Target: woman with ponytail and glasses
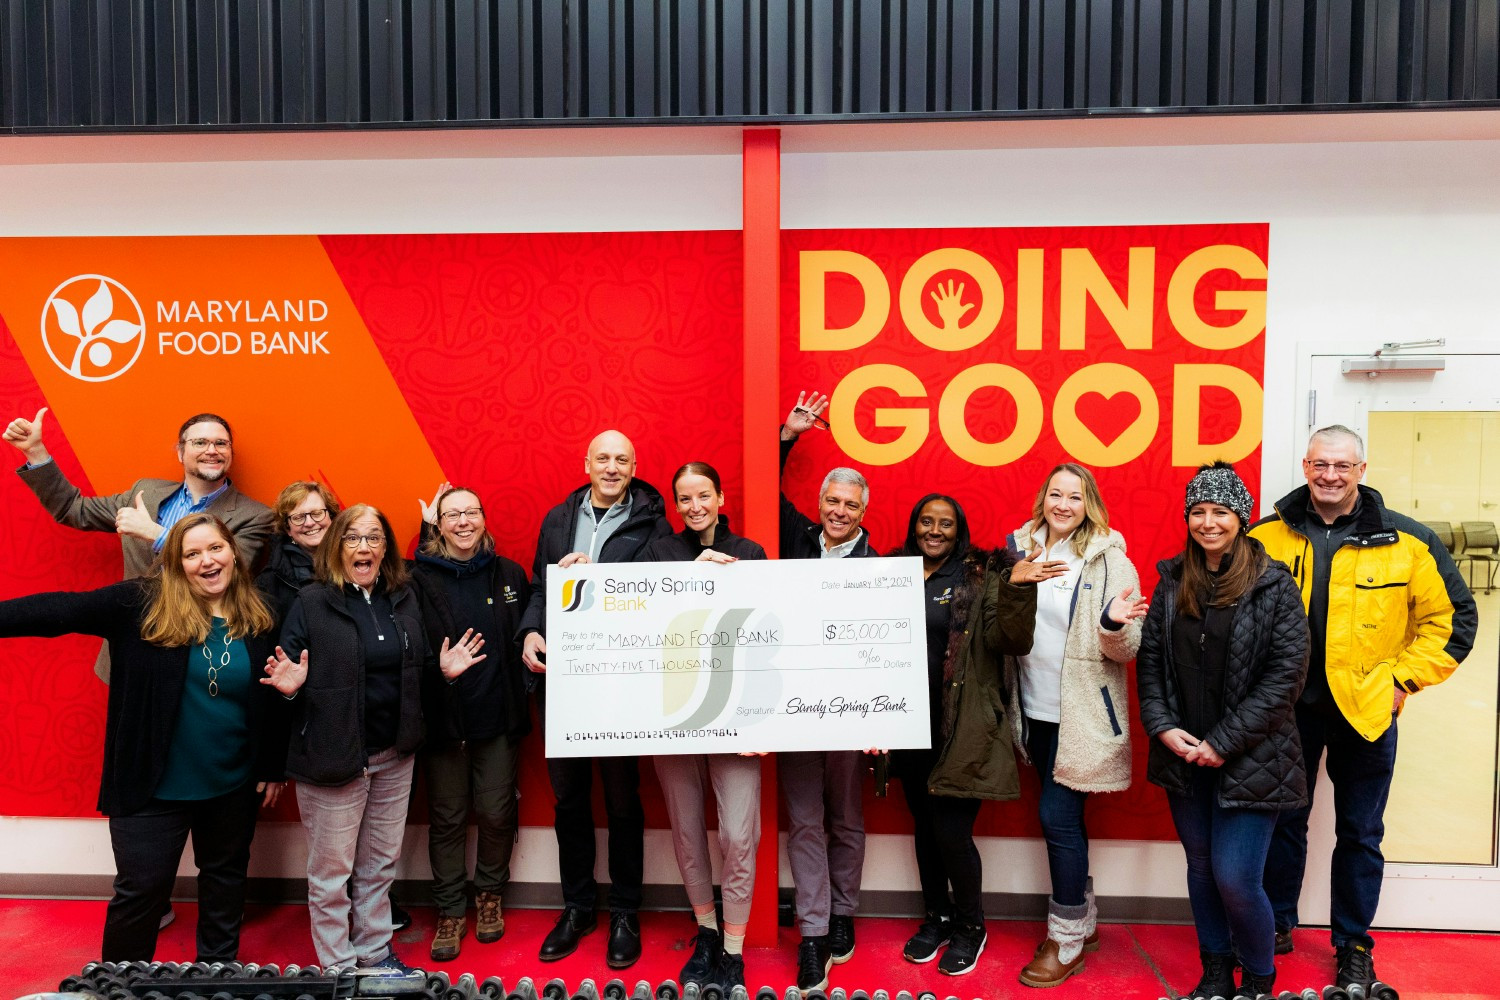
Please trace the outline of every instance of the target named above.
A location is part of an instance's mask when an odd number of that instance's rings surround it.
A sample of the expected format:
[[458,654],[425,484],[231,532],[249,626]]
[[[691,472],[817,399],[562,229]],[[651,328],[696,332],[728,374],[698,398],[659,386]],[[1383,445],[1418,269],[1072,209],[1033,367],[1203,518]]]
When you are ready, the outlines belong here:
[[[760,835],[760,754],[720,754],[658,755],[654,759],[673,834],[673,847],[698,927],[692,954],[680,973],[683,985],[716,982],[726,991],[745,984],[743,949],[753,892],[756,852]],[[638,561],[701,561],[729,565],[741,559],[766,559],[760,544],[732,533],[726,517],[719,512],[724,499],[719,473],[705,462],[688,462],[673,475],[671,496],[684,525],[683,531],[654,540],[642,552]],[[723,859],[722,888],[724,924],[721,932],[717,921],[709,846],[704,810],[710,787],[718,807],[718,838]]]
[[[1164,789],[1187,858],[1189,899],[1199,940],[1203,976],[1188,995],[1252,998],[1273,992],[1274,913],[1261,881],[1278,812],[1307,802],[1307,781],[1293,708],[1305,681],[1309,649],[1308,628],[1298,586],[1283,563],[1269,558],[1259,541],[1244,534],[1253,514],[1251,494],[1229,464],[1202,465],[1187,487],[1184,508],[1188,536],[1183,553],[1158,565],[1160,578],[1146,619],[1137,660],[1137,687],[1142,723],[1150,741],[1147,778]],[[1237,990],[1233,970],[1237,963],[1244,971]]]
[[97,808],[107,816],[117,872],[105,920],[101,958],[118,962],[151,960],[186,841],[191,834],[198,873],[197,960],[227,962],[237,960],[251,840],[259,807],[274,804],[280,793],[286,742],[283,700],[254,681],[274,642],[272,614],[256,590],[230,529],[213,513],[196,513],[180,519],[166,535],[155,574],[83,593],[49,593],[0,602],[0,636],[55,636],[78,632],[105,638],[113,663],[105,723],[105,752]]
[[429,858],[433,874],[432,895],[439,917],[429,953],[434,962],[456,959],[467,930],[467,823],[471,808],[477,820],[478,836],[474,878],[476,894],[476,941],[494,943],[504,934],[502,900],[509,881],[510,862],[518,827],[516,787],[521,740],[530,729],[527,677],[515,639],[530,586],[526,570],[498,553],[477,492],[447,485],[423,512],[432,518],[416,557],[411,577],[429,647],[436,649],[468,632],[491,636],[486,655],[453,681],[432,665],[422,676],[427,738],[421,754],[426,774],[429,815]]

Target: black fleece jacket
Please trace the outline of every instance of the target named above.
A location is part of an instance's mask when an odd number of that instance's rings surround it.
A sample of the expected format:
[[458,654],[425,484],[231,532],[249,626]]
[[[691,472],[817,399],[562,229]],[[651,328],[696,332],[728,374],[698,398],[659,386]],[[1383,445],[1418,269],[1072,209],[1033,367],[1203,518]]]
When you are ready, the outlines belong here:
[[300,590],[314,580],[314,568],[312,556],[284,534],[273,537],[269,545],[269,556],[266,568],[256,577],[256,585],[270,606],[279,630]]
[[[527,695],[527,672],[522,664],[517,636],[522,611],[530,589],[524,568],[495,552],[481,565],[473,566],[419,554],[411,573],[429,649],[440,650],[445,638],[454,644],[470,626],[483,633],[485,658],[449,684],[434,663],[423,675],[423,701],[429,740],[439,746],[506,735],[512,743],[520,739],[531,729]],[[462,621],[454,598],[464,576],[480,577],[487,601],[481,621]]]
[[[140,636],[149,598],[147,582],[135,579],[87,592],[51,592],[0,602],[0,636],[57,636],[74,633],[103,637],[109,645],[112,667],[105,724],[104,757],[98,801],[98,811],[114,817],[136,813],[149,802],[165,770],[193,647],[152,646]],[[280,781],[284,776],[287,712],[284,700],[270,686],[256,683],[248,710],[256,781]],[[273,650],[275,638],[271,633],[245,639],[252,669],[258,670]]]
[[[367,764],[366,729],[366,656],[356,616],[370,613],[361,596],[320,581],[304,587],[290,611],[282,631],[281,644],[289,658],[296,659],[304,648],[309,652],[308,678],[294,700],[293,730],[287,754],[287,771],[293,778],[317,785],[339,786],[359,775]],[[401,755],[413,753],[422,742],[421,677],[431,658],[412,588],[402,587],[388,594],[402,652],[395,712],[396,729],[394,747]]]

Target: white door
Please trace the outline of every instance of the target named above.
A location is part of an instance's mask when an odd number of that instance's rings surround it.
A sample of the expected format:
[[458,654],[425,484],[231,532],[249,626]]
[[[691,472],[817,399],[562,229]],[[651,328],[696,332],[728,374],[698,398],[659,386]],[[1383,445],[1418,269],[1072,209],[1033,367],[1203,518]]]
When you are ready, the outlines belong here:
[[[1445,361],[1444,371],[1419,374],[1345,374],[1343,361],[1370,357],[1369,352],[1323,353],[1312,347],[1300,353],[1293,455],[1300,459],[1309,431],[1332,423],[1344,424],[1365,436],[1369,463],[1365,483],[1381,491],[1390,507],[1424,522],[1453,525],[1460,575],[1475,577],[1480,634],[1472,654],[1448,681],[1414,696],[1401,716],[1397,771],[1386,815],[1386,874],[1377,926],[1500,931],[1500,869],[1497,865],[1497,693],[1500,687],[1500,591],[1484,594],[1488,566],[1463,561],[1463,523],[1500,521],[1500,353],[1420,352]],[[1329,858],[1333,842],[1333,813],[1327,775],[1322,773],[1315,807],[1301,910],[1303,923],[1327,923]],[[1267,469],[1267,484],[1297,482],[1300,471],[1277,476]]]

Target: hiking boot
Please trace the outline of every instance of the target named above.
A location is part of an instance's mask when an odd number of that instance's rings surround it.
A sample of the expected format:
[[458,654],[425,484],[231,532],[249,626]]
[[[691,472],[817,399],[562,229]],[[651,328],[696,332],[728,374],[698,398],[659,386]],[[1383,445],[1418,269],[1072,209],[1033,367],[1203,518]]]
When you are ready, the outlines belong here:
[[459,955],[461,939],[467,934],[466,919],[464,915],[449,916],[439,915],[433,939],[430,948],[430,956],[433,961],[442,962],[452,961]]
[[946,914],[928,912],[918,930],[907,942],[902,955],[907,961],[918,964],[924,964],[937,958],[939,951],[952,937],[954,928],[952,919]]
[[946,950],[938,963],[938,972],[951,976],[964,975],[974,970],[987,942],[987,934],[983,924],[956,923],[951,939]]
[[1218,954],[1200,950],[1200,958],[1202,965],[1202,977],[1197,985],[1186,994],[1190,997],[1231,997],[1236,989],[1234,977],[1234,957],[1230,954]]
[[502,908],[502,898],[500,894],[488,892],[478,892],[476,902],[477,919],[476,924],[476,939],[479,943],[488,944],[499,940],[504,935],[505,925]]
[[802,939],[798,952],[798,961],[797,988],[805,994],[813,990],[824,990],[828,984],[828,973],[833,963],[827,936],[807,936]]
[[1347,942],[1336,950],[1336,985],[1344,989],[1356,984],[1366,989],[1377,979],[1372,955],[1369,949],[1362,945]]
[[684,987],[691,983],[701,986],[712,981],[718,970],[722,956],[722,939],[720,933],[714,929],[700,926],[697,931],[692,955],[682,968],[680,978]]
[[828,940],[833,964],[843,964],[852,958],[855,948],[855,933],[853,916],[833,914],[830,918]]

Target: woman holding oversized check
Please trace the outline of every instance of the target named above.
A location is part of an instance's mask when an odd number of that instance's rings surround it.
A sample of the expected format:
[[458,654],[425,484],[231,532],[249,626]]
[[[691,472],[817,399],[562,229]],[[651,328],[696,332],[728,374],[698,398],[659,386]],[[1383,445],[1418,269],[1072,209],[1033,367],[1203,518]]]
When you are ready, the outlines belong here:
[[[682,984],[716,982],[727,990],[744,984],[743,944],[748,923],[755,872],[755,856],[760,836],[760,764],[755,755],[717,754],[685,754],[654,758],[672,829],[675,854],[699,926],[692,955],[681,971]],[[742,559],[766,559],[762,546],[732,533],[720,510],[724,498],[718,473],[707,463],[690,462],[677,471],[672,481],[672,495],[685,527],[680,533],[655,540],[641,554],[640,561],[704,561],[727,564]],[[722,885],[724,924],[722,935],[716,921],[708,837],[704,819],[705,794],[711,782],[717,803],[719,840],[723,859]]]
[[1000,685],[1002,656],[1023,654],[1030,649],[1036,609],[1036,581],[1044,575],[1034,557],[1020,562],[1008,549],[992,552],[971,546],[965,513],[953,497],[929,493],[913,507],[905,544],[890,555],[915,555],[923,559],[932,749],[894,751],[890,770],[901,782],[915,825],[914,844],[926,915],[916,934],[905,944],[904,957],[915,964],[932,961],[947,946],[937,968],[945,975],[961,975],[973,971],[987,941],[981,897],[981,859],[972,835],[982,799],[1010,800],[1019,796],[1019,784]]

